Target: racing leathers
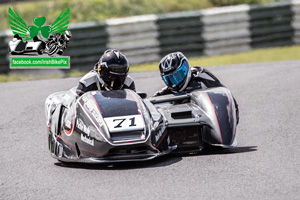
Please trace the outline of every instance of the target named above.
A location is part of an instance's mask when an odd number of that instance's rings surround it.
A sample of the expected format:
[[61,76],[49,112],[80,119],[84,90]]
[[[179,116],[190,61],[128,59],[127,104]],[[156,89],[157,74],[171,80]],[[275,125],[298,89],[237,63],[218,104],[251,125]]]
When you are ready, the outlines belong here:
[[[76,92],[79,95],[81,95],[85,93],[86,92],[96,90],[104,90],[108,91],[112,89],[109,89],[103,80],[100,76],[96,69],[95,69],[93,70],[92,70],[80,79]],[[130,89],[134,91],[135,91],[135,86],[134,81],[128,74],[124,82],[122,89]]]
[[[191,68],[191,78],[187,86],[183,92],[190,92],[196,89],[205,89],[213,87],[225,87],[213,74],[206,69],[202,67],[198,66],[195,66]],[[158,96],[170,94],[177,93],[177,91],[172,90],[167,86],[158,91],[152,96]],[[235,99],[233,97],[236,107],[237,124],[239,121],[239,112],[238,105]]]

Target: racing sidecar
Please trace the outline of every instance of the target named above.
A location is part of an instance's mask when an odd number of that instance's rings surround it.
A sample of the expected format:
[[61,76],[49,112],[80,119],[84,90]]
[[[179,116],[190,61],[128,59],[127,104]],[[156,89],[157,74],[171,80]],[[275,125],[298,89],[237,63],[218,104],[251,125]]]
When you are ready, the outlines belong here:
[[33,42],[27,42],[29,41],[24,42],[20,36],[16,35],[15,36],[12,41],[9,41],[9,53],[12,55],[21,55],[31,53],[36,53],[40,55],[42,55],[45,48],[45,42],[42,42],[44,41],[38,39],[36,35],[33,39]]
[[219,87],[203,90],[198,90],[188,93],[169,95],[146,99],[142,99],[137,93],[129,89],[110,91],[94,91],[88,92],[79,97],[73,87],[70,91],[54,93],[46,99],[45,108],[47,120],[49,149],[53,157],[61,161],[72,162],[86,162],[90,163],[150,160],[156,157],[176,151],[194,152],[202,150],[205,144],[230,148],[236,145],[235,136],[237,120],[235,110],[235,103],[229,90],[223,87]]

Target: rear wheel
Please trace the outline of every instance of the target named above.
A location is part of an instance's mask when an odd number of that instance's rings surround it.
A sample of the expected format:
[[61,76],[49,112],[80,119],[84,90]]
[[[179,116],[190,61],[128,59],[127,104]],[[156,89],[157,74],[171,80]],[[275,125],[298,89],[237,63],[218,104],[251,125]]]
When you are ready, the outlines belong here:
[[48,54],[48,55],[52,55],[51,56],[57,52],[58,48],[56,45],[52,45],[49,47]]

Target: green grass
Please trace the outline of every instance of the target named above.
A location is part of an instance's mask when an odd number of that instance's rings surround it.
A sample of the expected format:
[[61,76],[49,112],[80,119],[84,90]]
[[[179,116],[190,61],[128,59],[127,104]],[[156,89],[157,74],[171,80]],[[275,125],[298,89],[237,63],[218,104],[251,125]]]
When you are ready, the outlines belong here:
[[[253,63],[270,62],[277,61],[296,60],[300,60],[300,46],[293,46],[281,47],[271,48],[267,48],[259,49],[251,51],[232,54],[207,57],[198,57],[188,58],[191,66],[199,65],[205,67],[213,66],[228,65],[234,64]],[[147,71],[158,70],[158,63],[152,63],[148,64],[144,64],[140,65],[132,66],[130,70],[131,72],[142,71]]]
[[8,6],[15,10],[26,23],[28,26],[33,24],[33,18],[45,16],[47,18],[45,25],[51,25],[53,21],[57,18],[62,11],[70,7],[70,23],[89,21],[102,21],[111,18],[123,17],[148,14],[158,14],[183,11],[204,9],[214,7],[220,5],[231,5],[250,2],[260,3],[264,3],[278,1],[284,1],[282,0],[222,0],[221,2],[211,3],[217,0],[171,0],[173,1],[167,0],[84,0],[86,1],[78,0],[49,0],[45,1],[40,1],[18,2],[13,1],[5,4],[0,4],[0,30],[10,29],[8,17]]
[[[207,57],[196,57],[188,58],[190,62],[191,66],[198,65],[205,67],[216,66],[228,65],[235,64],[252,63],[271,62],[277,61],[296,60],[300,60],[300,46],[294,46],[280,47],[259,49],[251,51],[233,54],[227,55],[223,55]],[[81,72],[77,70],[73,70],[68,74],[62,75],[44,76],[32,77],[34,76],[29,77],[19,76],[14,75],[10,76],[4,75],[0,75],[0,82],[23,81],[28,80],[39,79],[52,78],[75,77],[83,76],[85,73]],[[134,65],[130,67],[130,72],[149,71],[158,70],[158,62],[154,62],[156,63],[151,63],[139,65]]]

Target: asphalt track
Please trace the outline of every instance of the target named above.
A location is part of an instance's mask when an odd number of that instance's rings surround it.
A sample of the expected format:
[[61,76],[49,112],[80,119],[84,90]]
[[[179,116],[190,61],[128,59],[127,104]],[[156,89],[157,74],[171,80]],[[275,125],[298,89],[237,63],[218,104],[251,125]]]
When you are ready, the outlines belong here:
[[[240,121],[237,134],[238,148],[227,151],[214,151],[197,155],[188,155],[166,156],[148,162],[126,163],[110,165],[97,165],[77,164],[66,166],[50,157],[47,146],[46,126],[44,112],[44,102],[47,96],[56,91],[67,90],[76,85],[79,78],[56,79],[21,82],[1,83],[0,114],[0,199],[172,199],[300,199],[300,122],[299,118],[300,108],[300,61],[283,62],[212,67],[208,68],[232,91],[240,106]],[[159,77],[158,72],[131,73],[136,82],[137,88],[151,94],[160,88],[163,84]]]

